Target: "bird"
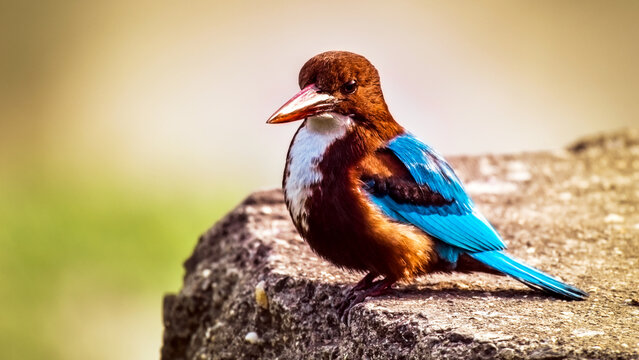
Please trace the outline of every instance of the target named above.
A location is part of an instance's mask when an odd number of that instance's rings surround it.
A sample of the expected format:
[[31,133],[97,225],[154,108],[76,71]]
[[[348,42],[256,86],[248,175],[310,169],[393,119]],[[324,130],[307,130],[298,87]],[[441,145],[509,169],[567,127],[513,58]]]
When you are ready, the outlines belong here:
[[502,238],[476,206],[452,167],[439,153],[402,127],[392,116],[384,99],[377,69],[363,56],[348,51],[327,51],[314,56],[301,67],[298,82],[301,90],[270,116],[266,124],[279,124],[302,120],[289,146],[282,184],[285,201],[295,228],[316,254],[343,269],[364,273],[364,277],[348,291],[339,309],[342,316],[367,298],[388,294],[396,282],[409,282],[419,276],[437,272],[483,272],[509,276],[532,288],[562,299],[583,301],[589,294],[528,265],[505,252],[506,246]]

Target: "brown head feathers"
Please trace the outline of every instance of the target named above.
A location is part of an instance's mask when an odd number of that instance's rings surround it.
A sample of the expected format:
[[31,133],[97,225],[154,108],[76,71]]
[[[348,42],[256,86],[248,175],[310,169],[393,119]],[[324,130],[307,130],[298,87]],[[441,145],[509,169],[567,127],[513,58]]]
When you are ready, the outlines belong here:
[[317,55],[306,62],[299,73],[299,84],[301,89],[313,83],[321,92],[334,96],[337,100],[336,112],[346,115],[352,115],[353,119],[363,125],[370,125],[371,122],[378,123],[394,122],[389,112],[382,93],[378,71],[365,57],[351,52],[341,51],[329,51]]

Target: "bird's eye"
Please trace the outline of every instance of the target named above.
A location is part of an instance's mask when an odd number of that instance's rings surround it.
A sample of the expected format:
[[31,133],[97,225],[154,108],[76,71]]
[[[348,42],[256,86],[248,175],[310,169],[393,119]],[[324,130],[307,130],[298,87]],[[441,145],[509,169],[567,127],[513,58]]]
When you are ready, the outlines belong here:
[[352,80],[343,84],[341,89],[344,94],[350,94],[354,93],[357,89],[358,85],[356,81],[357,80]]

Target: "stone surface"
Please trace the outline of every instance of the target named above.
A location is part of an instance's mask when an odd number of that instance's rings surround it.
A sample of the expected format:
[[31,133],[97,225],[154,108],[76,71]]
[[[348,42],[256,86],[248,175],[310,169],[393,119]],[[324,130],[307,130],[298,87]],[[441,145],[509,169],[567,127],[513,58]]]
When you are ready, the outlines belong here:
[[450,158],[483,213],[504,237],[512,254],[591,293],[589,299],[580,303],[558,300],[530,290],[513,279],[490,275],[435,274],[420,278],[412,284],[400,284],[393,295],[368,300],[353,309],[346,324],[340,322],[335,309],[347,288],[361,275],[345,272],[318,258],[294,231],[279,190],[254,193],[200,238],[193,254],[185,263],[184,287],[179,294],[165,296],[163,359],[456,359],[523,358],[546,359],[572,358],[615,359],[639,359],[639,132],[625,131],[613,134],[595,136],[578,141],[563,151]]

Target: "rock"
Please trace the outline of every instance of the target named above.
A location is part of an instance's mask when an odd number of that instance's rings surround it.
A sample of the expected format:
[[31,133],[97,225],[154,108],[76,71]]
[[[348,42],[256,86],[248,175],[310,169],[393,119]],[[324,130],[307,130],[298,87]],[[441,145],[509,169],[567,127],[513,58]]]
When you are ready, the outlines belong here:
[[[505,183],[515,191],[475,191],[476,204],[507,241],[510,253],[591,293],[589,300],[578,302],[561,301],[531,290],[512,279],[484,274],[433,274],[399,286],[392,295],[371,299],[353,308],[346,324],[338,320],[336,305],[342,300],[344,291],[362,276],[338,269],[315,255],[297,234],[290,221],[280,190],[254,193],[200,238],[191,257],[185,263],[184,288],[176,295],[167,295],[164,300],[164,341],[161,358],[168,359],[508,359],[526,358],[543,359],[572,358],[607,359],[639,359],[639,312],[635,302],[639,297],[639,220],[639,143],[635,132],[594,136],[577,142],[567,151],[490,156],[490,172],[479,157],[456,157],[450,159],[463,181],[494,186]],[[525,171],[530,177],[519,176]]]

